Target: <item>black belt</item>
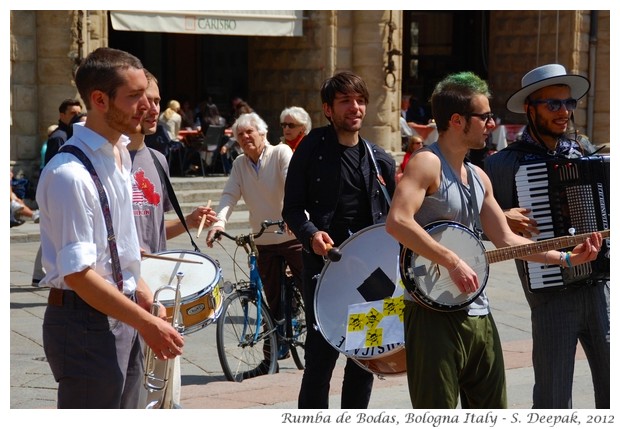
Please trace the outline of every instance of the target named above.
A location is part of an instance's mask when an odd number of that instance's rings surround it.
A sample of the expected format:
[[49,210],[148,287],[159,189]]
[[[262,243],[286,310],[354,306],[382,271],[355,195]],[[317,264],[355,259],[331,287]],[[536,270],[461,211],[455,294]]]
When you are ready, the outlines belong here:
[[[67,290],[56,288],[51,288],[48,298],[48,305],[52,306],[61,307],[65,307],[77,309],[78,308],[92,307],[87,303],[75,292],[71,290]],[[133,300],[134,300],[134,294],[129,295],[124,295]]]

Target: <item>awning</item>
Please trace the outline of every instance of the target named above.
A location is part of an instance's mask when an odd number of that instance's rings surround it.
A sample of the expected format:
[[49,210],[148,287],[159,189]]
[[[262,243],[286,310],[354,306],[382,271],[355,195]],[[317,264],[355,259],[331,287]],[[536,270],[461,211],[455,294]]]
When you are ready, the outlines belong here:
[[303,11],[285,10],[257,11],[164,11],[160,10],[146,11],[110,11],[112,25],[113,29],[120,31],[134,31],[197,34],[208,34],[250,36],[302,36],[302,27]]

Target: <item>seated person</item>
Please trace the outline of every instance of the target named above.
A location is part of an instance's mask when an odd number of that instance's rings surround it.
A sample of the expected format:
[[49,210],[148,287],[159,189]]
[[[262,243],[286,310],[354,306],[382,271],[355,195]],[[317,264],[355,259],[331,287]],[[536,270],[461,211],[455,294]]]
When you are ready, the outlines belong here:
[[33,210],[27,206],[25,202],[15,194],[12,185],[13,173],[11,170],[10,175],[11,180],[10,193],[10,207],[11,227],[20,225],[24,223],[22,217],[27,217],[32,219],[35,223],[39,223],[39,210]]

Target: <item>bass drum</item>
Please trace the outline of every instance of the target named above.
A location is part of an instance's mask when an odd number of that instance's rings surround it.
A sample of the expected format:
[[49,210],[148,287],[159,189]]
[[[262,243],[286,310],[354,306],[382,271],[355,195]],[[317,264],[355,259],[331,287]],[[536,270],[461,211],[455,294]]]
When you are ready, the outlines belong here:
[[[141,275],[154,294],[159,288],[170,285],[175,288],[177,284],[176,276],[180,271],[184,275],[181,281],[181,302],[180,309],[184,334],[190,334],[199,330],[214,322],[220,315],[223,303],[222,288],[223,278],[219,263],[205,254],[183,250],[173,250],[157,253],[156,255],[179,260],[174,261],[151,258],[144,259],[141,264]],[[173,290],[162,290],[159,294],[159,301],[166,307],[168,316],[173,313],[175,298]]]
[[314,309],[319,330],[329,344],[367,370],[380,376],[402,374],[406,372],[404,341],[403,312],[404,305],[403,298],[404,288],[400,278],[399,265],[399,243],[386,232],[384,224],[376,224],[361,230],[344,241],[340,247],[342,258],[337,262],[327,261],[319,277],[315,294]]

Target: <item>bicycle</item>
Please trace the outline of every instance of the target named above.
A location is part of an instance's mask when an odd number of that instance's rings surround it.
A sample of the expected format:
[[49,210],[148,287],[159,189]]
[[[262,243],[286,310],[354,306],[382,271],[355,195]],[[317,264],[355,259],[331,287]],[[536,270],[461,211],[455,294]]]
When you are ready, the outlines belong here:
[[285,226],[283,220],[275,221],[266,220],[262,222],[260,231],[235,237],[223,231],[217,231],[214,236],[214,241],[223,236],[234,241],[238,248],[242,247],[248,256],[249,280],[241,280],[234,283],[225,282],[224,289],[227,296],[223,304],[221,314],[217,321],[216,340],[218,355],[224,374],[229,381],[239,381],[261,375],[277,373],[278,344],[287,345],[298,369],[304,368],[299,349],[303,349],[307,330],[305,318],[305,309],[301,291],[286,268],[286,263],[282,257],[280,306],[284,318],[276,320],[266,300],[257,264],[258,251],[255,244],[255,239],[261,236],[267,228],[277,225],[280,229],[274,233],[283,233]]

